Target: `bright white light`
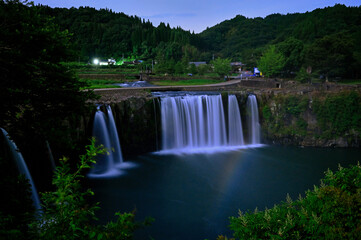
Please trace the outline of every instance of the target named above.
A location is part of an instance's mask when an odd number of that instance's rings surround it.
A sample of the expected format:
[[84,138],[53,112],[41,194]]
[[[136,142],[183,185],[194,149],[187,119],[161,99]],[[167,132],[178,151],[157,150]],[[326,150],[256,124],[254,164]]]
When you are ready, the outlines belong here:
[[97,65],[99,64],[99,60],[98,59],[94,59],[93,62],[96,66]]

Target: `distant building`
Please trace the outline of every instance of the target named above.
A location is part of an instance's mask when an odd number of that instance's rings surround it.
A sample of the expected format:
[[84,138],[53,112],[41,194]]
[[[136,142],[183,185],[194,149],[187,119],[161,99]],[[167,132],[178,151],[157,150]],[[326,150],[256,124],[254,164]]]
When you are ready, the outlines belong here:
[[243,69],[241,68],[243,67],[247,64],[243,64],[242,62],[231,62],[230,65],[231,63],[232,71],[235,72],[242,72]]
[[236,66],[241,67],[245,65],[246,64],[244,64],[241,62],[231,62],[231,64],[230,62],[231,66]]
[[205,62],[189,62],[189,66],[190,65],[194,64],[197,68],[199,65],[204,65],[208,63]]
[[101,66],[108,65],[115,65],[116,63],[115,59],[114,58],[106,59],[108,60],[104,59],[100,59],[100,60],[96,58],[96,59],[93,60],[93,63],[96,65],[103,65]]
[[116,60],[114,58],[110,58],[109,60],[108,58],[108,65],[115,65],[116,64]]

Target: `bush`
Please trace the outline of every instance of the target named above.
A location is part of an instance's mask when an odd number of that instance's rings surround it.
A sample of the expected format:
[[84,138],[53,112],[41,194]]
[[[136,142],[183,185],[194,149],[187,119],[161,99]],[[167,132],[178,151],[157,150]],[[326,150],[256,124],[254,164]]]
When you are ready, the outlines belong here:
[[313,191],[306,191],[306,198],[299,197],[299,200],[293,202],[288,195],[287,201],[270,209],[258,213],[257,209],[254,213],[248,212],[244,214],[240,212],[238,217],[230,217],[231,228],[234,232],[234,236],[239,239],[361,239],[361,167],[358,163],[358,165],[347,168],[340,167],[336,174],[328,170],[320,188],[315,187]]
[[95,213],[99,208],[97,204],[88,204],[88,198],[94,194],[90,189],[83,191],[79,180],[83,178],[82,171],[89,169],[91,164],[95,163],[95,155],[105,153],[103,146],[95,146],[95,140],[93,139],[90,145],[86,147],[86,154],[80,156],[80,163],[75,172],[72,172],[68,163],[68,159],[64,158],[60,160],[60,166],[56,169],[53,181],[56,189],[52,192],[47,192],[42,194],[43,206],[43,210],[39,214],[38,220],[32,224],[34,232],[38,234],[37,239],[112,239],[126,240],[132,239],[134,231],[140,227],[151,224],[152,219],[148,219],[143,222],[135,222],[134,213],[115,214],[119,219],[115,222],[111,222],[104,226],[92,224],[97,220]]
[[353,129],[356,131],[361,132],[361,95],[356,92],[345,92],[335,95],[329,95],[324,99],[316,99],[313,104],[314,112],[316,113],[317,119],[321,129],[325,132],[325,135],[341,136]]

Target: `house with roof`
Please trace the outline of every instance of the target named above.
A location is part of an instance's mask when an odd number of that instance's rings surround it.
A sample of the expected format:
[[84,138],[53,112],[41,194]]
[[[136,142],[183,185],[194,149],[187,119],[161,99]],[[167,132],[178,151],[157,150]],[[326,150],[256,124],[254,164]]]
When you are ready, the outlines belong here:
[[197,67],[201,65],[204,65],[208,63],[205,62],[189,62],[189,65],[192,65],[193,64]]

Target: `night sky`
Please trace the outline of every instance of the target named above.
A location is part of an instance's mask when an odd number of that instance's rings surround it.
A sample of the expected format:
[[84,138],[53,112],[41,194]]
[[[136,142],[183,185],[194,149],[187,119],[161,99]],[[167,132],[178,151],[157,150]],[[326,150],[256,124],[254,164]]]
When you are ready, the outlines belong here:
[[122,12],[128,15],[135,15],[145,19],[149,19],[155,27],[161,22],[169,23],[171,27],[181,26],[184,30],[189,30],[198,33],[225,20],[233,18],[237,15],[242,15],[250,18],[259,17],[264,17],[273,13],[279,13],[284,14],[297,12],[302,13],[313,10],[317,8],[323,8],[329,6],[333,6],[338,3],[348,6],[361,6],[361,0],[340,0],[336,1],[330,0],[240,0],[224,0],[220,1],[212,0],[33,0],[35,4],[49,5],[51,7],[63,7],[68,8],[72,7],[87,6],[93,7],[97,9],[104,8],[111,9],[116,12]]

